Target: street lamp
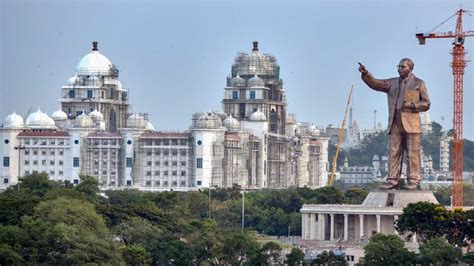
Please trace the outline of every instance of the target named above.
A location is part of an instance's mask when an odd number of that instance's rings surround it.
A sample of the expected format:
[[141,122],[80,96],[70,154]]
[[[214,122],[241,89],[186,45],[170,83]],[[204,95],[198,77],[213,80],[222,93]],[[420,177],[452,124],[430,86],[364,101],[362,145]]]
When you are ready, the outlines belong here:
[[21,150],[24,150],[26,147],[23,145],[19,144],[14,147],[15,150],[18,150],[18,175],[17,186],[17,190],[20,191],[20,179],[21,173],[20,174],[21,157]]
[[245,214],[245,192],[246,192],[245,190],[241,190],[242,196],[243,194],[242,199],[242,217],[241,228],[242,232],[244,230]]

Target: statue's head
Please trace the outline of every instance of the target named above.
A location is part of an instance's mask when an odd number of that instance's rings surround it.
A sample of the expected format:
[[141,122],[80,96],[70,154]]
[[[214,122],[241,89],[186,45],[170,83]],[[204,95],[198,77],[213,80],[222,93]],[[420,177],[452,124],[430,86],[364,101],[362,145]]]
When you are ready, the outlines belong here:
[[409,75],[412,71],[414,67],[414,64],[412,60],[408,58],[405,58],[401,59],[397,67],[398,67],[398,72],[400,76],[401,77],[405,77]]

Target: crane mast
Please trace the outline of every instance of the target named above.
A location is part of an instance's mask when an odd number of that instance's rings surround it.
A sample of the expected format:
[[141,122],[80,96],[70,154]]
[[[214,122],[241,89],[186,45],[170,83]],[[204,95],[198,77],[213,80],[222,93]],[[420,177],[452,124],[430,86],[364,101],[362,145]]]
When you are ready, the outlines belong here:
[[[463,139],[462,135],[463,127],[463,80],[464,70],[467,64],[465,57],[466,52],[464,46],[465,37],[469,37],[474,36],[474,31],[469,31],[463,32],[462,25],[462,19],[463,13],[470,13],[472,12],[461,9],[456,12],[456,13],[427,33],[420,33],[416,34],[420,45],[424,45],[427,38],[454,38],[452,52],[453,60],[451,65],[453,70],[454,82],[454,99],[453,122],[453,126],[454,134],[453,138],[452,159],[453,182],[452,191],[453,200],[452,204],[454,208],[463,206]],[[442,25],[456,15],[457,15],[456,29],[454,33],[452,31],[448,32],[432,32],[438,27]]]

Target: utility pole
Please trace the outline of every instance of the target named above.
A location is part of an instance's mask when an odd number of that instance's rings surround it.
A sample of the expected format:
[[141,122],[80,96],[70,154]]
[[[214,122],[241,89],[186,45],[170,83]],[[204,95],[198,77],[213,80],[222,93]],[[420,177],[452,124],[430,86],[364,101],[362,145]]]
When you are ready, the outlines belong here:
[[245,216],[245,190],[243,190],[241,191],[242,195],[242,217],[241,228],[242,232],[244,230]]
[[15,150],[18,150],[18,175],[17,186],[17,190],[20,191],[20,177],[21,175],[20,171],[21,171],[20,167],[21,163],[21,150],[24,150],[26,147],[23,145],[19,144],[14,147]]

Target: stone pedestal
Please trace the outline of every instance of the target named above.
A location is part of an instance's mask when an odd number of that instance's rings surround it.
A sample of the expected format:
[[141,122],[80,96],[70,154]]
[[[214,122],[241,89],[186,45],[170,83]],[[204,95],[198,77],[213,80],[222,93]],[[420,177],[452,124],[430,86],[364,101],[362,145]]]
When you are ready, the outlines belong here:
[[385,191],[382,190],[378,191],[370,191],[366,198],[362,204],[363,207],[391,207],[402,208],[406,207],[409,203],[424,202],[430,202],[435,204],[439,204],[432,192],[419,190],[414,191],[402,190],[389,190]]

